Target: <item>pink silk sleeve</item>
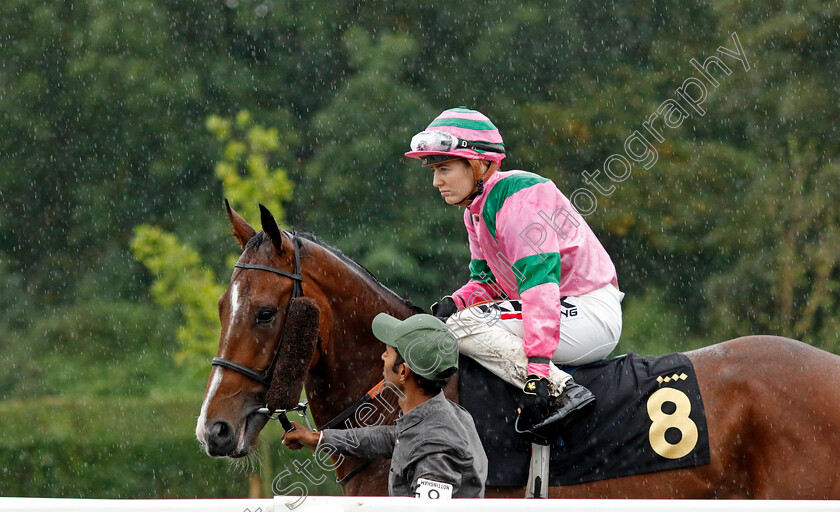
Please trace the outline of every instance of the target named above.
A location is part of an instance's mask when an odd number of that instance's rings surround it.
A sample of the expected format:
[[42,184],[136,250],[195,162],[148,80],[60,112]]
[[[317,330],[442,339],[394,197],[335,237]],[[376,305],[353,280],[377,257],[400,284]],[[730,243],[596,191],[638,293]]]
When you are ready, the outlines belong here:
[[[527,357],[537,357],[551,359],[559,342],[560,318],[560,294],[558,285],[551,283],[545,283],[521,292],[522,304],[522,313],[525,335],[523,342],[525,352]],[[528,363],[528,373],[548,377],[549,364],[535,363]]]
[[460,310],[478,303],[489,301],[494,299],[494,291],[488,284],[475,281],[470,281],[452,294],[453,299]]
[[[496,294],[495,290],[488,283],[483,281],[492,279],[492,275],[482,275],[474,276],[471,265],[471,277],[468,282],[452,294],[453,299],[460,310],[478,303],[492,300]],[[484,261],[484,256],[481,250],[471,218],[469,209],[465,209],[464,218],[465,225],[468,235],[470,254],[472,261]],[[483,279],[480,281],[475,278]]]

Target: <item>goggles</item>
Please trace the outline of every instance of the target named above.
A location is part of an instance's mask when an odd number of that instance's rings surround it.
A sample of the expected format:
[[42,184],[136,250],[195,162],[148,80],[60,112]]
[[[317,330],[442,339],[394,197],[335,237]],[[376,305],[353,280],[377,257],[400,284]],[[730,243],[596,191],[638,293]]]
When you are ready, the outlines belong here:
[[506,152],[503,144],[480,142],[461,140],[449,133],[441,131],[424,131],[413,136],[410,144],[412,151],[433,152],[442,152],[444,153],[459,149],[468,149],[481,152],[491,152],[505,154]]

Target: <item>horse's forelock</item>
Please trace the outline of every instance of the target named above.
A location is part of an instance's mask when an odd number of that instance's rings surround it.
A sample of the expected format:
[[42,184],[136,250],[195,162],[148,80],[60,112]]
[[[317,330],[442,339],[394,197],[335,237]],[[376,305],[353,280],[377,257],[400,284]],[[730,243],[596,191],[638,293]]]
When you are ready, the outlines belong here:
[[258,232],[248,240],[243,250],[243,254],[250,252],[256,252],[268,239],[263,231]]
[[255,253],[264,248],[264,246],[273,248],[271,241],[267,234],[263,231],[259,231],[248,241],[243,250],[243,255],[248,252]]

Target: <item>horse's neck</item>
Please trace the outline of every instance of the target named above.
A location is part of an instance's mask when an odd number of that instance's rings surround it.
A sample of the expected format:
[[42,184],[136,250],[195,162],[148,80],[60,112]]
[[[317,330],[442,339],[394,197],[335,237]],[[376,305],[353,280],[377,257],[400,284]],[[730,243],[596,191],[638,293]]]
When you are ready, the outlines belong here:
[[382,366],[381,355],[385,346],[372,335],[371,322],[378,313],[385,312],[399,318],[405,318],[411,314],[411,309],[397,296],[376,282],[361,269],[346,263],[325,249],[319,247],[311,250],[324,251],[317,257],[325,267],[322,271],[311,276],[323,297],[329,311],[321,311],[328,323],[318,363],[310,373],[306,383],[307,393],[315,422],[320,425],[334,417],[359,399],[382,378]]

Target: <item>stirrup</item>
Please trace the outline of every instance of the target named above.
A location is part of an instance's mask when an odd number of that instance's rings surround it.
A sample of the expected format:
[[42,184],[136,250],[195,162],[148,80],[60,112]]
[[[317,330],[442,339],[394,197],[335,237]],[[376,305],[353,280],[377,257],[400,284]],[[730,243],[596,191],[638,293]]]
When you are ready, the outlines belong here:
[[527,429],[519,429],[519,416],[514,426],[517,433],[528,435],[538,440],[531,442],[537,442],[541,439],[548,440],[555,438],[561,430],[584,412],[594,406],[596,398],[587,388],[573,382],[569,381],[563,393],[551,401],[557,408],[553,411],[543,420]]
[[535,432],[533,426],[529,429],[521,429],[519,425],[520,416],[517,416],[514,424],[514,428],[517,433],[521,435],[527,439],[529,443],[533,444],[544,445],[549,445],[551,441],[548,436],[540,433]]
[[567,425],[582,414],[595,405],[596,397],[586,388],[570,380],[567,384],[563,392],[560,396],[555,398],[555,402],[559,407],[552,412],[543,421],[532,427],[532,430],[539,432],[543,430],[552,431]]

